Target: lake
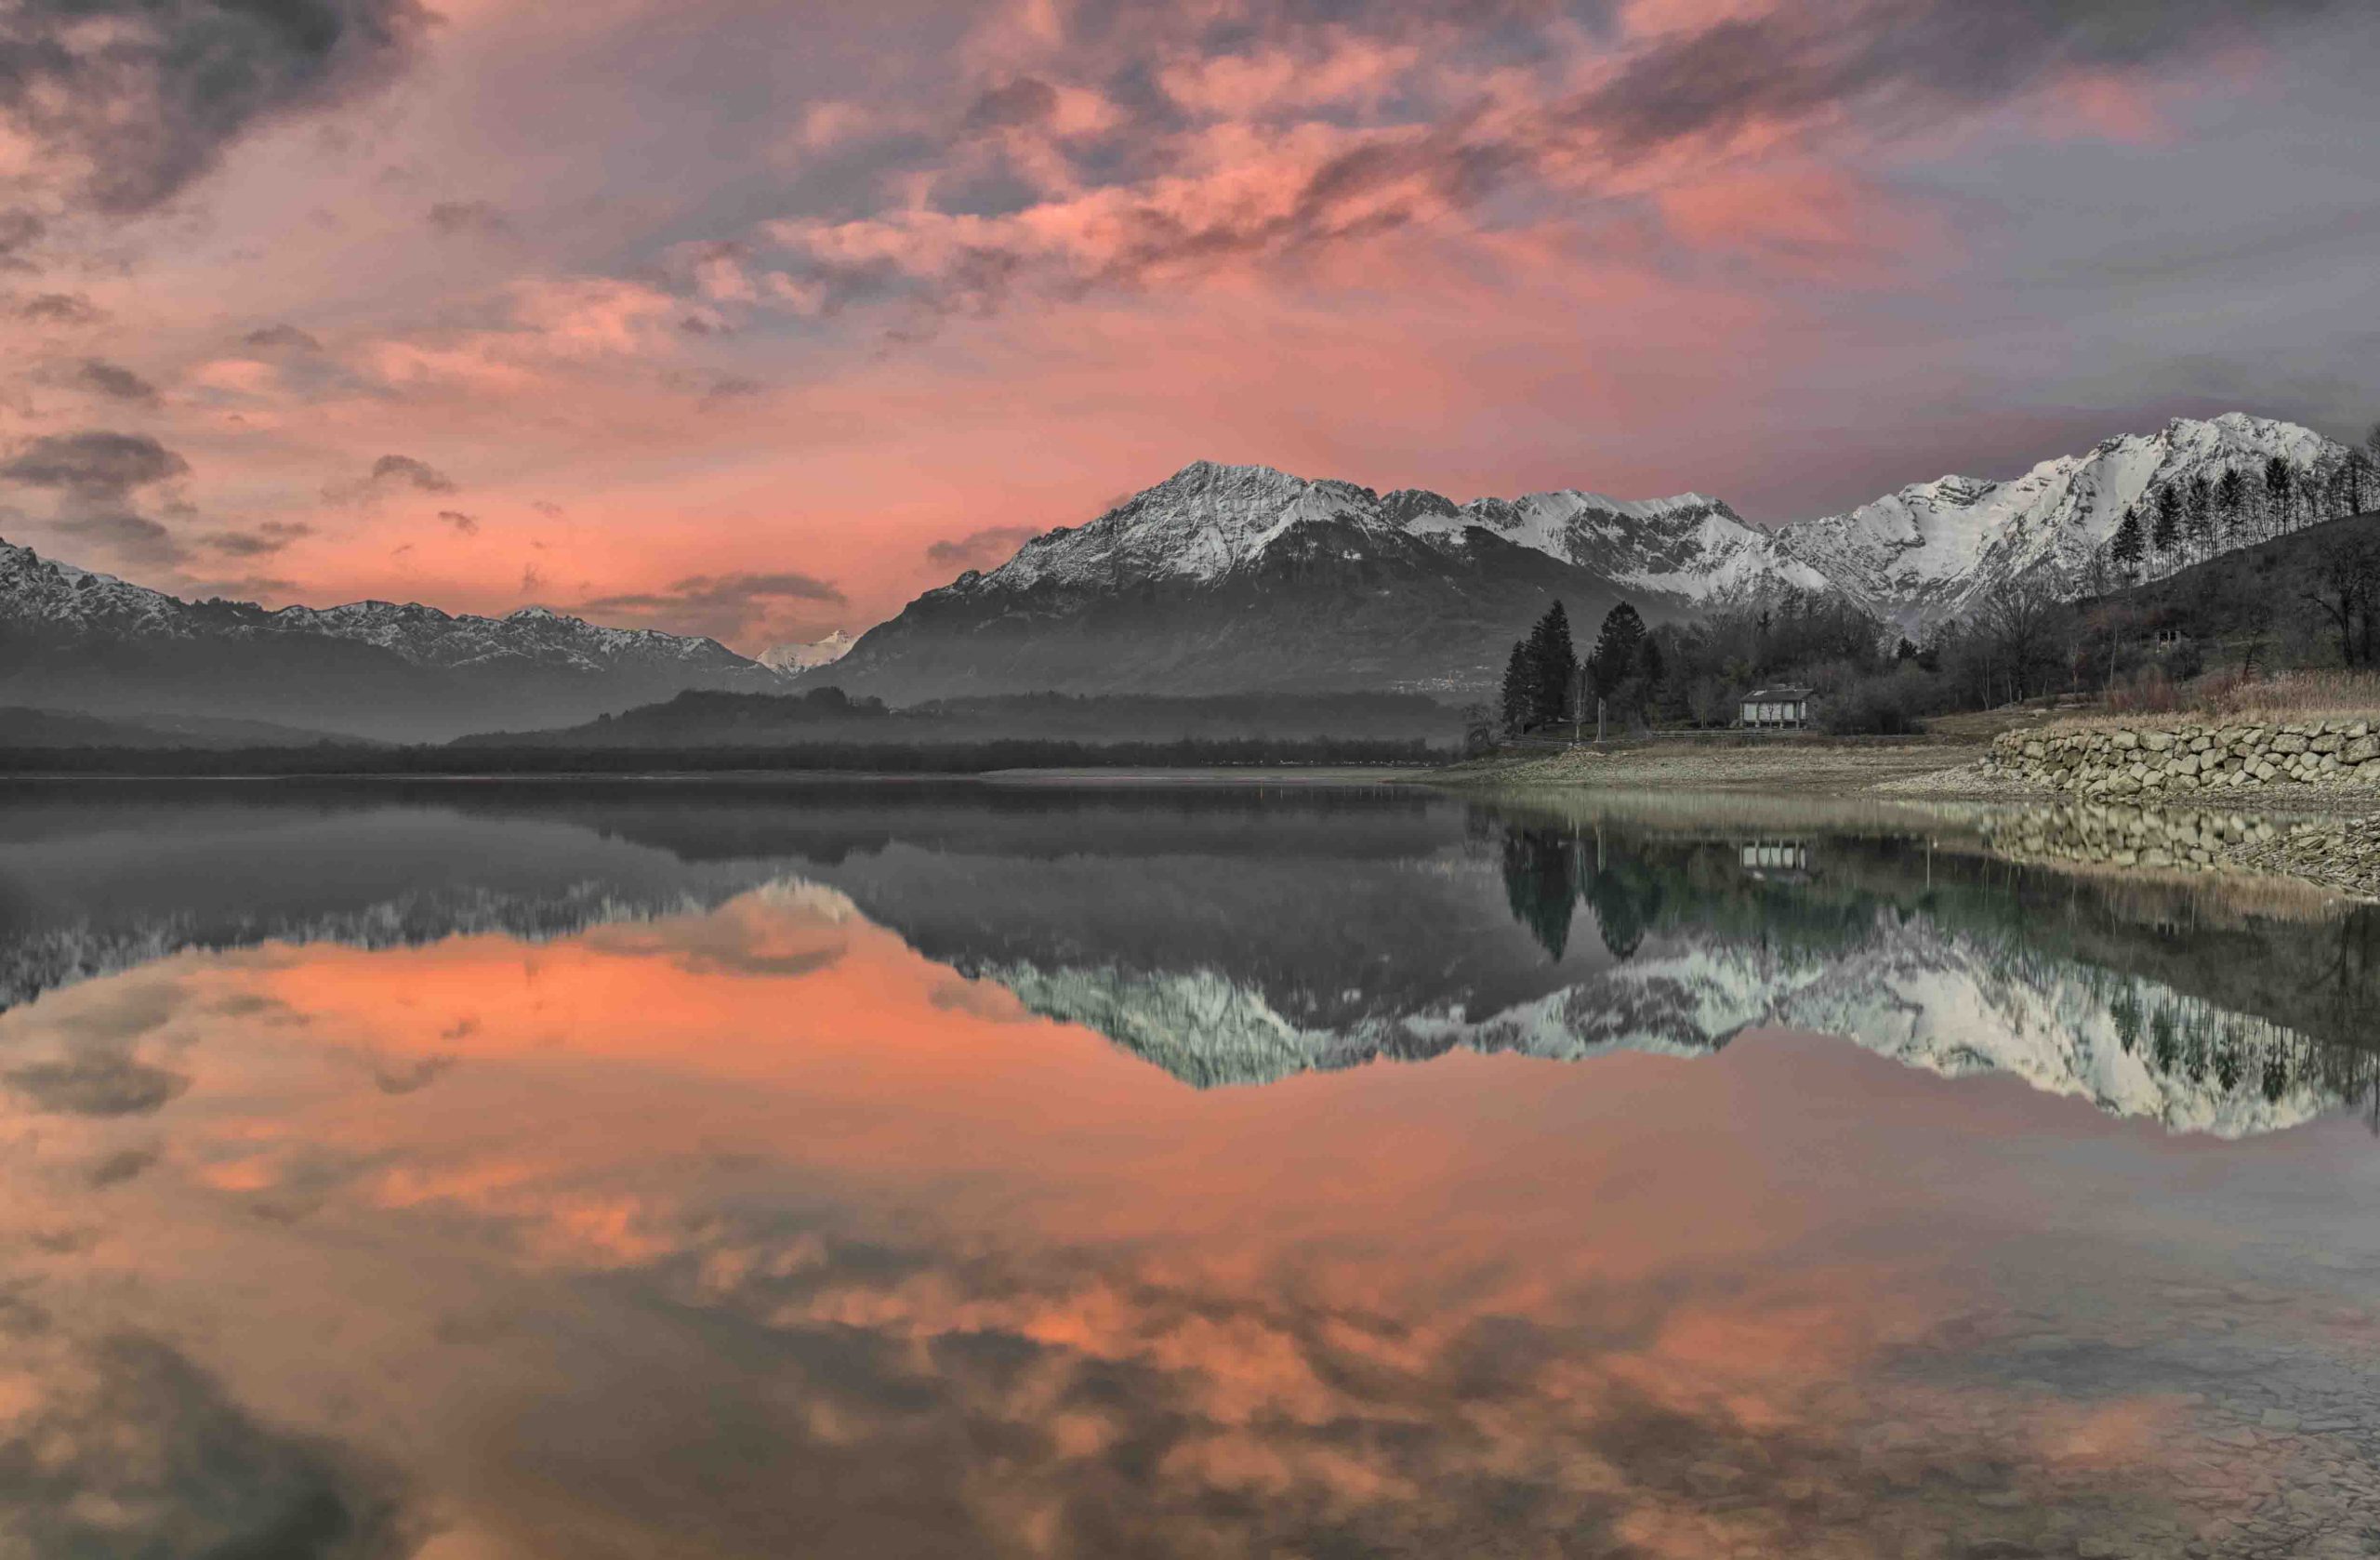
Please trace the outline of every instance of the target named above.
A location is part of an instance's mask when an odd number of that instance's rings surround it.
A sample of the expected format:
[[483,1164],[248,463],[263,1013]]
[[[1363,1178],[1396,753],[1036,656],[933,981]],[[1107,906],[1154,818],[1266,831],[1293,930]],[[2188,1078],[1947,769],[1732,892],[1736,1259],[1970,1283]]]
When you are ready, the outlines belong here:
[[1487,803],[1408,787],[592,783],[13,785],[0,803],[0,1554],[33,1556],[2338,1556],[2380,1554],[2380,1145],[2373,1126],[2380,915],[2273,886],[2064,871],[2020,857],[1991,820],[1691,798]]

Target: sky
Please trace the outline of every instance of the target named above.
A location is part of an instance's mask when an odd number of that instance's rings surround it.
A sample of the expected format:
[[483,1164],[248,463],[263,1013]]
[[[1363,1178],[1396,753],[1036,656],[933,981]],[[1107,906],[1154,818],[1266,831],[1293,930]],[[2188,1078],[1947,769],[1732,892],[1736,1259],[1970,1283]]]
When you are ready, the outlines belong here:
[[2380,414],[2379,10],[2356,0],[11,0],[0,25],[0,536],[179,594],[317,603],[372,597],[489,613],[534,603],[759,648],[883,619],[914,596],[1205,457],[1466,497],[1575,486],[1631,498],[1700,491],[1765,523],[1833,511],[1946,471],[1993,477],[2180,416],[2243,409],[2355,438]]

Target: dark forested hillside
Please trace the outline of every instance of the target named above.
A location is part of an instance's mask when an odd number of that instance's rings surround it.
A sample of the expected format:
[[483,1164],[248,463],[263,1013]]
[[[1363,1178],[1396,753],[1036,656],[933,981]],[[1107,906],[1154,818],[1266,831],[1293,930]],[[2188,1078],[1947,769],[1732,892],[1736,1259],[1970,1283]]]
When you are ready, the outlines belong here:
[[2167,669],[2177,677],[2216,670],[2268,670],[2296,667],[2342,667],[2358,670],[2380,668],[2380,512],[2326,522],[2213,558],[2165,577],[2075,603],[2086,655],[2095,653],[2125,658],[2147,651],[2173,663]]

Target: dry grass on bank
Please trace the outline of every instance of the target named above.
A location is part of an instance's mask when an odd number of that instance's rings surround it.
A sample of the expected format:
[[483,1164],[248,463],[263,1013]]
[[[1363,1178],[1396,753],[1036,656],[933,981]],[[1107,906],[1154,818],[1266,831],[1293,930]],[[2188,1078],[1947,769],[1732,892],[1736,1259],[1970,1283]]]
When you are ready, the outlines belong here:
[[2091,711],[2064,715],[2044,722],[2042,729],[2059,732],[2139,725],[2146,717],[2218,725],[2286,724],[2320,720],[2369,719],[2380,723],[2380,673],[2331,670],[2285,672],[2258,678],[2221,672],[2183,684],[2151,681],[2115,690],[2104,706]]

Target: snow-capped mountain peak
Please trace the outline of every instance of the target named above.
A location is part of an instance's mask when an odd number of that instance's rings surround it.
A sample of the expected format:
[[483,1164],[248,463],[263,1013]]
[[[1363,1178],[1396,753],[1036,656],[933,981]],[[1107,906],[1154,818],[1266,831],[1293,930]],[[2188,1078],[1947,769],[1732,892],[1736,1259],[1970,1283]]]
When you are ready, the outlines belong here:
[[839,628],[819,641],[779,644],[763,651],[757,658],[761,665],[778,672],[794,673],[833,664],[841,659],[856,641],[856,638]]
[[1865,609],[1915,634],[1968,613],[1984,593],[2010,578],[2041,577],[2061,591],[2073,591],[2086,579],[2094,554],[2111,539],[2128,508],[2149,506],[2159,490],[2237,470],[2254,485],[2276,455],[2308,473],[2324,474],[2347,456],[2344,447],[2301,426],[2233,412],[2207,419],[2174,418],[2155,433],[2117,435],[2101,441],[2089,454],[2044,460],[2011,482],[1952,475],[1907,487],[1845,513],[1786,525],[1774,534],[1778,556],[1807,566]]

